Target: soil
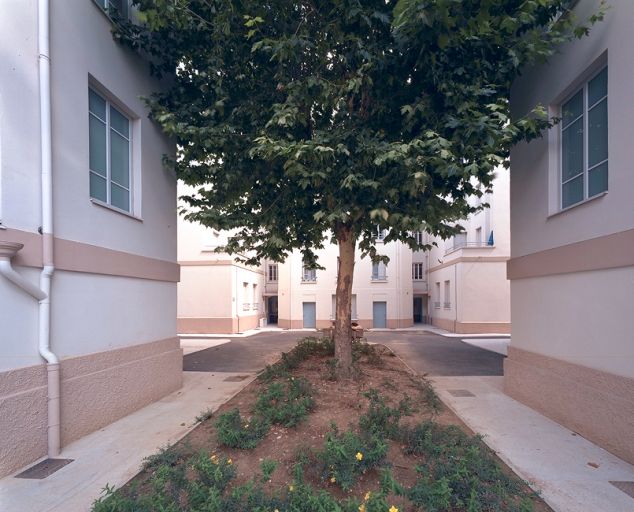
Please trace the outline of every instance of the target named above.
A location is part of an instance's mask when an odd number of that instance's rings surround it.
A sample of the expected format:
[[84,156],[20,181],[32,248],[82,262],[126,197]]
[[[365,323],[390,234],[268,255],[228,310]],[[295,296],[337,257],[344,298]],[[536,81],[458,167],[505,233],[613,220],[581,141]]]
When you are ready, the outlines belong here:
[[[244,418],[248,418],[259,394],[267,385],[256,380],[217,410],[212,417],[202,422],[175,446],[184,454],[192,454],[202,450],[210,454],[231,458],[237,469],[236,485],[242,484],[261,475],[260,465],[265,458],[275,460],[278,464],[265,488],[272,491],[286,488],[293,481],[293,467],[297,461],[298,453],[322,449],[325,435],[334,423],[343,431],[351,427],[357,430],[359,416],[367,410],[368,400],[363,394],[371,388],[378,390],[381,395],[390,399],[388,403],[395,406],[407,393],[418,409],[413,415],[403,417],[402,424],[415,424],[431,418],[441,425],[456,425],[468,434],[474,434],[453,412],[442,404],[438,413],[432,413],[428,407],[418,405],[422,402],[420,387],[421,377],[413,375],[405,364],[386,347],[376,344],[376,351],[381,358],[362,356],[357,363],[359,373],[354,380],[346,382],[327,380],[327,357],[311,356],[291,372],[292,376],[303,377],[310,381],[315,391],[315,407],[304,422],[293,428],[286,428],[274,425],[256,448],[252,450],[229,449],[218,444],[214,424],[220,414],[238,408]],[[365,493],[379,488],[379,475],[374,469],[361,476],[349,492],[342,491],[337,485],[323,480],[319,467],[315,465],[305,469],[305,478],[313,487],[325,489],[333,495],[344,499],[350,496],[364,497]],[[417,475],[414,468],[423,458],[404,454],[401,445],[391,441],[387,459],[397,481],[406,486],[414,485]],[[149,475],[144,470],[125,486],[135,485],[141,492]],[[411,504],[402,498],[390,497],[390,502],[402,511],[411,509]],[[533,497],[534,512],[552,511],[538,496]],[[498,459],[500,465],[505,473],[512,474],[511,470]]]

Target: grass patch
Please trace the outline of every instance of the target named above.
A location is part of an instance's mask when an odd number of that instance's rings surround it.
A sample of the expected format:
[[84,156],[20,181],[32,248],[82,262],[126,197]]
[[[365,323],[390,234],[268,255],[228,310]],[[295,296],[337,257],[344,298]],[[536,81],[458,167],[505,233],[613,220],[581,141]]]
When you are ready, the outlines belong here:
[[215,424],[217,431],[218,441],[223,445],[232,448],[245,449],[247,450],[255,448],[267,433],[270,427],[270,422],[266,419],[255,416],[247,420],[243,419],[237,408],[219,416]]

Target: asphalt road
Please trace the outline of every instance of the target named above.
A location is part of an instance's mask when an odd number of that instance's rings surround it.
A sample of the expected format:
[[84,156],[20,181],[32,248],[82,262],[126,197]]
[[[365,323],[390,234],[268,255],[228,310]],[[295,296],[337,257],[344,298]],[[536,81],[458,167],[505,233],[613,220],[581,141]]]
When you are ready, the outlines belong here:
[[[464,343],[458,338],[449,338],[426,332],[399,331],[401,332],[368,332],[365,337],[371,342],[382,343],[388,346],[412,368],[419,373],[434,376],[503,376],[503,364],[504,356]],[[189,354],[184,357],[184,371],[229,372],[256,372],[275,360],[281,351],[287,351],[294,346],[296,341],[310,333],[300,332],[276,331],[278,332],[266,332],[245,338],[231,338],[231,342]]]

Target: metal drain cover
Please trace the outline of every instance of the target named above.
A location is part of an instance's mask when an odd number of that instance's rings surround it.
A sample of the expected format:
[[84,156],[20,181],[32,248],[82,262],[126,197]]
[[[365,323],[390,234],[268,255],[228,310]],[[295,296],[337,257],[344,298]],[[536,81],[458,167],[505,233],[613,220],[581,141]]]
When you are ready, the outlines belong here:
[[44,460],[15,476],[15,478],[30,479],[43,479],[54,473],[63,467],[74,461],[74,459],[49,459]]
[[464,389],[457,389],[455,390],[447,390],[449,394],[450,394],[455,397],[475,397],[475,395],[469,391]]
[[249,378],[249,375],[234,375],[236,376],[231,376],[224,379],[223,381],[226,382],[240,382],[245,380]]
[[634,499],[634,481],[609,481],[609,483],[616,487],[620,490],[628,495]]

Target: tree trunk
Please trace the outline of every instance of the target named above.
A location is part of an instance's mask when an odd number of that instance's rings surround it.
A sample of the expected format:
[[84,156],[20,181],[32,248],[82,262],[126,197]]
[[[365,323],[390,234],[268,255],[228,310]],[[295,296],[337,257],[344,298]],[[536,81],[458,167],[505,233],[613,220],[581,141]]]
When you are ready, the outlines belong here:
[[355,260],[356,239],[352,229],[347,226],[341,226],[336,229],[336,237],[339,248],[339,263],[336,292],[336,315],[334,332],[335,354],[337,361],[337,374],[339,378],[350,378],[352,367],[352,336],[351,315],[353,275]]

